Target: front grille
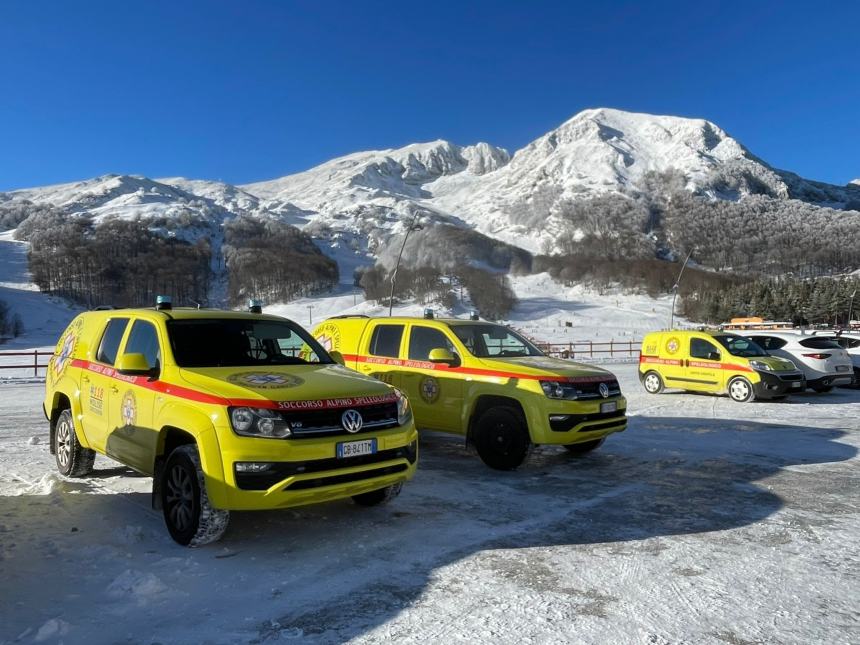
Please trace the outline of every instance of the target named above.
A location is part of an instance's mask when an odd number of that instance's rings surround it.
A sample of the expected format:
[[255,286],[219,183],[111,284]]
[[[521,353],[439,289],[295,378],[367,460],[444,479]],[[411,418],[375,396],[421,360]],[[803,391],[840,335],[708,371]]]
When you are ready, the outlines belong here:
[[801,373],[795,372],[796,373],[782,374],[776,374],[780,380],[792,382],[793,381],[800,381],[803,377]]
[[342,426],[341,417],[346,409],[306,411],[293,411],[281,413],[285,421],[289,422],[292,430],[291,438],[302,439],[343,434],[351,436],[367,432],[387,429],[398,426],[397,402],[365,406],[356,409],[361,414],[363,421],[362,429],[355,433],[348,433]]
[[[603,398],[599,391],[600,382],[592,383],[574,383],[578,393],[577,400],[583,400]],[[608,397],[620,396],[621,392],[619,384],[616,379],[603,381],[609,387],[609,393]]]
[[290,476],[329,471],[405,458],[410,464],[414,464],[417,458],[417,442],[413,442],[407,446],[380,451],[374,454],[345,458],[331,458],[309,461],[285,462],[273,462],[266,471],[259,473],[238,472],[234,471],[237,487],[243,490],[266,490],[286,478]]
[[579,431],[584,432],[588,432],[617,424],[626,418],[626,410],[622,409],[611,412],[601,413],[563,415],[567,418],[556,420],[550,419],[549,423],[552,431],[561,432],[569,431],[581,423],[599,421],[608,421],[598,426],[588,426]]
[[398,464],[383,468],[318,478],[314,479],[300,480],[293,483],[286,487],[285,490],[304,490],[364,480],[393,474],[407,470],[408,467],[404,464]]

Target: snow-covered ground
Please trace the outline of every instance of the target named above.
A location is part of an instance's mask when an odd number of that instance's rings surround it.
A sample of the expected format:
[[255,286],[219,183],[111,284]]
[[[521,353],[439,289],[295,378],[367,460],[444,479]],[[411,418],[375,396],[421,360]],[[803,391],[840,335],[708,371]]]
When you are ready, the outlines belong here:
[[453,437],[423,434],[419,473],[390,506],[368,510],[343,502],[279,512],[237,513],[222,543],[192,551],[172,544],[157,513],[149,509],[149,480],[99,457],[95,477],[75,481],[58,476],[46,444],[48,430],[40,409],[43,385],[0,384],[0,642],[135,643],[391,642],[422,643],[856,643],[860,627],[860,458],[860,392],[850,390],[796,396],[783,403],[736,404],[725,398],[684,394],[646,395],[637,382],[634,365],[613,366],[630,401],[630,428],[587,457],[574,459],[558,448],[539,448],[521,471],[506,474],[488,470]]

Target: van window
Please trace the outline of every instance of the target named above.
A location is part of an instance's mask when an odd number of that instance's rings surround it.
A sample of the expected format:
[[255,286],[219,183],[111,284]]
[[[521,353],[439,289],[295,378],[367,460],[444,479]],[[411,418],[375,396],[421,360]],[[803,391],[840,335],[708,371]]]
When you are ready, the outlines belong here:
[[716,360],[708,356],[714,351],[718,356],[720,353],[716,346],[705,340],[697,338],[691,338],[690,353],[691,357],[709,360]]
[[399,350],[404,329],[404,325],[381,324],[375,327],[371,338],[369,352],[371,355],[397,358],[399,355]]
[[412,326],[410,333],[408,358],[412,360],[427,361],[431,350],[439,348],[447,349],[453,353],[455,352],[455,348],[443,332],[432,328],[420,326]]
[[109,365],[113,365],[115,361],[120,343],[128,323],[128,318],[113,318],[108,322],[99,347],[96,357],[98,361]]
[[160,367],[160,350],[156,328],[152,323],[138,319],[134,323],[124,350],[126,354],[138,353],[144,355],[150,368]]

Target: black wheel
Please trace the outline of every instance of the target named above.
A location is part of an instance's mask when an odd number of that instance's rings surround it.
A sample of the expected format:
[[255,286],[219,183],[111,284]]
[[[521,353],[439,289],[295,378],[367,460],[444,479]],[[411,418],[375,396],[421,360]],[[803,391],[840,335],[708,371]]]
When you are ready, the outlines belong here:
[[227,527],[229,520],[229,512],[211,507],[205,487],[205,482],[196,445],[189,445],[178,446],[169,456],[163,470],[160,489],[163,513],[167,528],[172,538],[181,545],[195,547],[214,542],[221,538]]
[[596,440],[572,444],[563,445],[572,455],[583,455],[596,449],[604,443],[605,437]]
[[753,388],[750,382],[745,377],[735,377],[728,383],[728,392],[731,399],[739,403],[748,402],[754,400],[755,396]]
[[70,410],[66,409],[61,412],[56,422],[53,437],[53,449],[58,469],[61,474],[71,477],[83,477],[92,473],[96,452],[83,447],[78,440]]
[[358,505],[362,506],[369,507],[385,504],[389,502],[399,495],[402,487],[402,483],[398,483],[393,485],[380,489],[356,495],[352,497],[353,501]]
[[664,388],[664,383],[662,378],[657,372],[649,371],[643,379],[643,385],[646,391],[651,394],[658,394],[662,392]]
[[811,386],[811,389],[818,393],[826,393],[830,392],[833,388],[833,386],[832,385],[828,386],[816,385],[815,386]]
[[531,445],[530,439],[525,421],[518,410],[508,407],[496,407],[485,411],[477,421],[474,432],[474,442],[479,456],[486,465],[496,470],[513,470],[520,466],[528,455]]

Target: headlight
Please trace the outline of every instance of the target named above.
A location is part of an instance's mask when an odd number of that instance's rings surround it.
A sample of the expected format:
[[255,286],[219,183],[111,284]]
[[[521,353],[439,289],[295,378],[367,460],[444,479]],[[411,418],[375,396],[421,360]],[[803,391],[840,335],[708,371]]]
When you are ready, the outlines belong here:
[[772,367],[768,364],[761,361],[751,360],[749,365],[754,369],[760,371],[773,371]]
[[798,370],[799,369],[795,363],[792,360],[788,359],[782,359],[783,363],[787,364],[790,368],[794,370]]
[[398,424],[401,425],[408,423],[412,416],[411,409],[408,399],[403,393],[396,389],[394,390],[398,398],[397,400]]
[[555,381],[540,381],[540,384],[546,396],[555,399],[559,399],[574,400],[578,398],[578,391],[574,385],[570,383],[559,382]]
[[263,408],[236,407],[231,409],[229,414],[232,428],[238,434],[242,436],[272,438],[284,438],[291,435],[291,429],[288,423],[275,411]]

